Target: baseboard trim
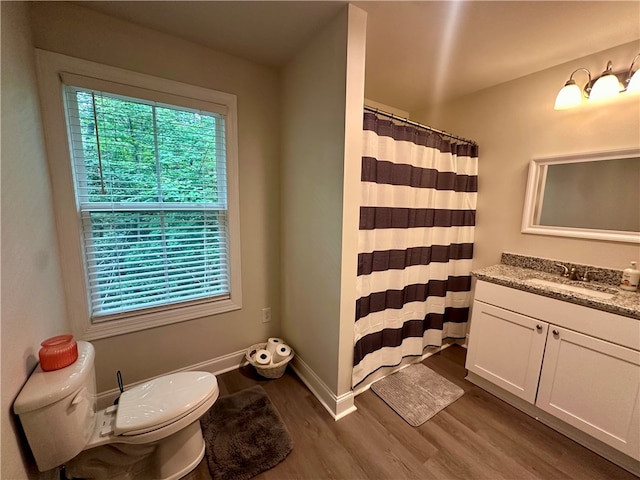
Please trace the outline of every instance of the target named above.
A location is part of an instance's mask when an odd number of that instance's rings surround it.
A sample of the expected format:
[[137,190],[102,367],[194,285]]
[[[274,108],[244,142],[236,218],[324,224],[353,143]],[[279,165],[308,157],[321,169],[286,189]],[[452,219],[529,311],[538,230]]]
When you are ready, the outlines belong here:
[[[315,372],[296,354],[290,364],[297,375],[322,405],[336,421],[357,410],[354,403],[354,395],[351,391],[337,397]],[[248,364],[245,358],[245,350],[241,350],[203,362],[169,372],[137,382],[127,384],[124,388],[129,389],[163,375],[187,371],[206,371],[216,375],[222,374]],[[120,393],[118,389],[114,388],[98,394],[98,408],[102,409],[113,404]]]
[[353,390],[339,396],[335,395],[326,384],[297,353],[290,364],[297,375],[318,400],[321,404],[336,421],[357,410],[354,402],[354,398]]
[[[246,350],[241,350],[199,363],[195,364],[140,381],[125,385],[125,389],[129,389],[158,377],[174,373],[189,371],[205,371],[217,375],[225,373],[232,370],[237,369],[248,363],[245,358]],[[113,404],[113,403],[120,393],[118,387],[110,390],[105,391],[98,394],[98,408],[101,409]]]
[[[294,371],[321,404],[336,421],[356,411],[355,396],[368,390],[374,382],[403,368],[417,361],[414,357],[407,362],[395,367],[379,370],[380,375],[376,375],[363,385],[359,386],[356,390],[337,396],[331,390],[305,361],[297,353],[290,364]],[[205,371],[217,375],[236,369],[247,364],[245,356],[246,350],[242,350],[169,372],[153,377],[126,385],[125,389],[129,389],[160,376],[187,371]],[[114,388],[97,394],[98,408],[102,409],[113,404],[120,393],[118,389]],[[457,342],[443,344],[441,347],[430,349],[421,357],[420,361],[448,347],[453,343],[460,344]]]

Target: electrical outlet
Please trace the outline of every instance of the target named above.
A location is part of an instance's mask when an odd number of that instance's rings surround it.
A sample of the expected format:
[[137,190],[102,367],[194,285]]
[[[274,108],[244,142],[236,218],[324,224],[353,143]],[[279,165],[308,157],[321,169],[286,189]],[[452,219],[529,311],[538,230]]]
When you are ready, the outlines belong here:
[[266,323],[271,321],[271,308],[269,307],[267,307],[262,309],[262,323]]

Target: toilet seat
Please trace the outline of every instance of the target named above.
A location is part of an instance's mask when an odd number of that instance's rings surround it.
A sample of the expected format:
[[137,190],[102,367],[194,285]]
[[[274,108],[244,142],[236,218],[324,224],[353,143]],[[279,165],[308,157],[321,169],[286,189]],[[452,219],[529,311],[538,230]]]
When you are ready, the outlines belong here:
[[[198,395],[191,399],[192,406],[188,409],[184,405],[182,410],[169,409],[173,414],[166,413],[162,416],[150,416],[155,420],[150,420],[145,427],[135,430],[128,430],[122,434],[117,434],[115,430],[116,420],[123,400],[119,400],[118,405],[97,411],[93,432],[84,449],[88,449],[114,443],[131,444],[140,444],[149,443],[161,440],[179,431],[188,425],[199,420],[202,415],[207,412],[219,397],[219,389],[216,377],[208,372],[181,372],[156,379],[127,391],[132,391],[149,383],[159,381],[157,385],[166,385],[163,378],[175,375],[185,376],[177,381],[183,380],[187,383],[203,376],[205,380],[199,380],[201,386],[208,384],[209,388],[196,389],[196,392],[200,392],[200,402],[197,401]],[[172,382],[177,379],[171,378]],[[125,396],[125,407],[127,401]]]
[[114,434],[127,436],[143,434],[161,428],[174,422],[187,415],[205,402],[210,396],[218,391],[217,381],[215,376],[205,372],[181,372],[160,377],[144,383],[122,393],[118,405],[114,427]]

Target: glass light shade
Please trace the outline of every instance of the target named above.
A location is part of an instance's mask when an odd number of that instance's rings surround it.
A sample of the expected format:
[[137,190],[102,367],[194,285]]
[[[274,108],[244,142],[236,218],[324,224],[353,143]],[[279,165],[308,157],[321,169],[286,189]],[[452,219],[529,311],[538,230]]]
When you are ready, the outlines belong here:
[[557,110],[567,109],[578,105],[581,103],[582,95],[580,88],[577,84],[568,82],[559,92],[556,98],[554,109]]
[[633,75],[631,78],[626,91],[629,92],[640,92],[640,69],[638,69]]
[[589,95],[590,100],[599,100],[617,96],[623,89],[617,77],[613,74],[605,74],[596,80]]

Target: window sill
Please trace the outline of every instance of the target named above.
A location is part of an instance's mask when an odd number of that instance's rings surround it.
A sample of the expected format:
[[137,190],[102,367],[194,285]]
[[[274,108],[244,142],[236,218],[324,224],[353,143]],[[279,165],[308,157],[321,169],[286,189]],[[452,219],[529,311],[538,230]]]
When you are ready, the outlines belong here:
[[77,325],[74,334],[77,338],[88,341],[111,337],[166,325],[178,323],[208,316],[229,312],[241,309],[242,303],[230,298],[223,300],[219,300],[187,306],[167,308],[147,313],[143,313],[114,320],[92,323],[88,320],[81,325]]

